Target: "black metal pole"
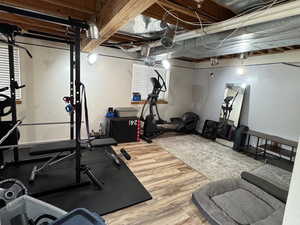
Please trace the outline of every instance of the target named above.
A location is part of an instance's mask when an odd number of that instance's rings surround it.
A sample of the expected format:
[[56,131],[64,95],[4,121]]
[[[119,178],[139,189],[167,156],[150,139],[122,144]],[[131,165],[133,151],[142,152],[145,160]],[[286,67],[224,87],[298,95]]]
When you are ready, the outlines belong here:
[[[74,104],[74,45],[72,44],[70,44],[70,102],[73,106]],[[70,139],[73,140],[74,138],[74,111],[72,111],[70,115]]]
[[[16,94],[15,79],[14,60],[14,50],[13,45],[8,45],[9,63],[10,82],[10,89],[11,99],[12,117],[12,124],[15,125],[17,121],[16,102]],[[19,157],[18,148],[15,147],[13,150],[14,154],[14,159],[15,163],[18,163],[19,161]],[[9,43],[14,44],[14,42],[12,39]],[[15,134],[15,138],[17,139],[17,137]],[[14,140],[16,141],[16,145],[18,140]]]
[[80,183],[81,181],[81,153],[80,140],[81,134],[80,136],[81,128],[81,105],[80,98],[81,100],[80,85],[81,84],[80,77],[80,27],[75,27],[75,99],[76,105],[75,103],[76,116],[75,120],[76,134],[76,183]]

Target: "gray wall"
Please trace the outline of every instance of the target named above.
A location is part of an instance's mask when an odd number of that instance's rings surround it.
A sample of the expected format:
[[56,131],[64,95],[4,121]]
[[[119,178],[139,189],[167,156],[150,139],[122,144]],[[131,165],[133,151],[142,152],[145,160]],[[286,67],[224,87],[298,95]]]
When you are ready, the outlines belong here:
[[[18,105],[18,112],[19,116],[26,116],[24,123],[69,121],[69,116],[64,109],[65,105],[61,97],[69,95],[69,52],[65,50],[60,50],[42,47],[31,46],[27,46],[32,53],[33,59],[29,58],[24,51],[20,51],[21,57],[21,72],[22,80],[27,86],[22,91],[22,104]],[[81,68],[82,74],[82,82],[86,84],[87,89],[90,123],[90,129],[98,130],[100,122],[104,123],[106,111],[108,107],[126,107],[131,106],[132,65],[139,62],[135,61],[104,56],[100,56],[95,64],[91,65],[87,63],[87,54],[82,54]],[[192,110],[192,92],[191,87],[195,70],[193,64],[188,65],[182,62],[176,62],[177,66],[172,68],[170,73],[169,104],[165,105],[159,105],[161,116],[165,119],[175,116],[180,116],[186,111]],[[21,127],[21,142],[25,143],[30,142],[65,139],[69,137],[69,125],[51,125],[47,126]],[[106,48],[100,48],[98,52],[107,55],[112,55],[120,57],[129,57],[120,51]],[[36,43],[50,45],[48,43],[33,41]],[[86,129],[82,129],[84,135]]]
[[[245,74],[240,76],[237,72],[237,67],[228,67],[209,69],[199,69],[192,88],[194,93],[193,102],[194,110],[200,114],[202,121],[200,128],[202,128],[204,120],[209,119],[218,120],[220,109],[222,103],[226,83],[245,83],[250,85],[245,100],[241,120],[242,124],[248,125],[252,129],[272,134],[277,135],[297,141],[300,134],[300,72],[300,68],[292,67],[281,64],[271,64],[269,65],[245,66]],[[209,75],[212,71],[216,77],[212,78]]]

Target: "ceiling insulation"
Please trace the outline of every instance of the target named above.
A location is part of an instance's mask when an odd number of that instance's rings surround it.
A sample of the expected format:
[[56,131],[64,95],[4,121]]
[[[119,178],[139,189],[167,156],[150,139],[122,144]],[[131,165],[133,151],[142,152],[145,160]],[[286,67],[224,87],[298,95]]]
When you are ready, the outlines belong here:
[[[139,15],[133,19],[119,30],[119,32],[130,35],[142,37],[148,39],[156,39],[161,37],[161,36],[164,32],[165,28],[161,28],[161,20],[159,20],[149,17],[143,15]],[[183,29],[170,24],[168,24],[172,29],[176,29],[178,33],[178,31],[182,31]]]
[[[250,11],[255,10],[258,8],[266,5],[267,4],[272,3],[272,0],[212,0],[215,2],[229,9],[235,13],[237,14],[241,13],[245,11],[252,12]],[[286,0],[288,1],[284,1],[284,2],[293,1],[291,0]],[[281,2],[283,1],[279,1],[277,2]]]
[[[300,27],[299,23],[300,19],[300,3],[298,0],[278,6],[276,6],[263,12],[253,12],[249,14],[213,25],[208,27],[204,31],[201,29],[185,32],[176,36],[174,40],[174,46],[171,48],[166,48],[162,46],[160,41],[151,42],[146,45],[151,48],[150,55],[151,59],[160,60],[170,58],[179,58],[179,57],[200,59],[249,52],[295,45],[300,45]],[[235,5],[242,0],[237,0],[233,1],[224,0],[223,3]],[[128,52],[139,52],[142,48],[136,47],[125,50]],[[253,3],[258,0],[243,0],[244,2]]]
[[[259,50],[296,45],[300,45],[300,25],[299,27],[300,15],[270,22],[263,23],[242,28],[238,30],[232,35],[232,30],[219,33],[206,35],[201,37],[186,40],[177,42],[174,48],[170,49],[166,49],[162,47],[151,49],[151,56],[156,56],[158,59],[167,57],[170,58],[184,57],[197,58],[203,58],[234,54]],[[226,37],[226,41],[222,42]]]

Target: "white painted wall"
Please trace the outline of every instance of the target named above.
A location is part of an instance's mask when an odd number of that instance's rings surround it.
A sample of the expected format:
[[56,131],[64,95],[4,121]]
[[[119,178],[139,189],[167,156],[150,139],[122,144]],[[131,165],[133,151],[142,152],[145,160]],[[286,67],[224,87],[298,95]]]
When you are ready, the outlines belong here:
[[[299,193],[300,187],[300,175],[299,177],[300,171],[300,154],[297,154],[295,161],[294,168],[291,181],[289,193],[287,203],[286,205],[284,218],[283,225],[299,225],[300,223],[300,209],[299,205],[300,199],[300,191]],[[299,153],[300,151],[300,146],[299,144],[298,151]]]
[[[194,98],[193,105],[195,112],[199,113],[203,123],[206,119],[218,120],[226,83],[245,83],[251,85],[245,99],[241,120],[242,124],[248,125],[252,129],[276,135],[297,141],[300,133],[300,106],[299,102],[300,96],[300,68],[292,67],[281,64],[272,64],[270,65],[252,65],[244,66],[245,70],[245,74],[240,76],[237,72],[237,66],[205,69],[199,69],[194,81],[193,86]],[[216,77],[210,78],[209,73],[213,72]]]
[[[171,72],[168,105],[159,105],[161,116],[167,118],[180,115],[187,111],[194,111],[200,115],[202,123],[207,119],[218,120],[226,83],[246,83],[250,85],[250,91],[245,100],[245,106],[242,116],[242,122],[250,126],[250,128],[295,140],[297,140],[300,130],[297,125],[300,121],[300,107],[298,103],[300,96],[300,74],[300,69],[280,64],[260,65],[253,66],[248,64],[264,62],[273,62],[274,57],[278,62],[281,58],[288,62],[287,57],[294,63],[296,59],[289,54],[285,54],[281,57],[277,56],[269,57],[251,57],[244,61],[245,67],[245,75],[241,76],[237,74],[238,62],[220,62],[220,68],[204,69],[205,64],[196,64],[174,61]],[[69,121],[68,115],[64,110],[64,104],[61,98],[68,94],[69,70],[69,51],[32,46],[28,46],[35,58],[31,59],[21,50],[21,64],[22,78],[27,87],[22,90],[23,99],[18,111],[20,116],[26,115],[25,123],[38,122],[46,122]],[[132,60],[109,57],[106,55],[130,58],[121,51],[107,48],[99,48],[97,52],[107,56],[100,56],[96,64],[90,65],[86,61],[87,54],[82,54],[81,68],[83,81],[87,86],[90,114],[91,129],[98,129],[100,121],[103,122],[107,107],[130,106],[132,64],[137,62]],[[64,139],[69,135],[69,125],[53,125],[51,126],[22,127],[22,142]],[[49,45],[49,43],[26,39],[25,41]],[[212,80],[209,76],[209,72],[214,72],[215,76]],[[59,46],[65,48],[65,44]]]
[[[64,109],[65,105],[61,98],[69,94],[69,52],[65,50],[60,50],[42,47],[30,46],[26,45],[32,53],[34,59],[30,59],[25,52],[21,51],[21,62],[22,80],[27,86],[22,91],[22,104],[18,106],[18,112],[19,116],[26,115],[24,123],[45,122],[54,122],[69,121],[69,117]],[[91,129],[98,129],[100,121],[104,122],[104,117],[108,107],[125,107],[130,106],[132,77],[132,63],[140,63],[135,61],[104,56],[100,56],[97,62],[93,65],[89,65],[86,59],[88,54],[82,54],[81,60],[82,81],[86,86],[87,90],[90,122]],[[161,116],[166,119],[172,116],[179,116],[185,112],[192,109],[191,98],[192,100],[192,91],[190,88],[192,84],[194,72],[194,64],[175,61],[170,74],[169,105],[159,105],[161,112]],[[69,125],[50,125],[48,126],[21,127],[21,142],[29,142],[64,139],[69,137]],[[128,56],[118,50],[103,48],[99,48],[98,53],[128,58]],[[33,40],[34,43],[50,45],[49,43]],[[26,42],[32,41],[25,39]],[[67,47],[62,44],[61,47]]]

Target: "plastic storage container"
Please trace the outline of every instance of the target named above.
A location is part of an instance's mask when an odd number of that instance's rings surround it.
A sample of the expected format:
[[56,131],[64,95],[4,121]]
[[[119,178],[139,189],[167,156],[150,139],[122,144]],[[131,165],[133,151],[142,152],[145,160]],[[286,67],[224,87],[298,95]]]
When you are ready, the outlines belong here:
[[138,113],[138,109],[137,109],[133,107],[118,107],[120,108],[115,108],[115,110],[118,118],[119,117],[123,117],[121,118],[128,117],[136,117]]
[[106,225],[104,220],[97,214],[96,213],[92,213],[85,209],[79,208],[77,209],[76,209],[67,214],[52,224],[53,225]]
[[27,225],[28,218],[33,220],[37,219],[40,215],[47,214],[53,216],[57,218],[60,218],[66,214],[67,212],[51,205],[26,195],[24,195],[11,202],[1,209],[0,210],[0,225]]

